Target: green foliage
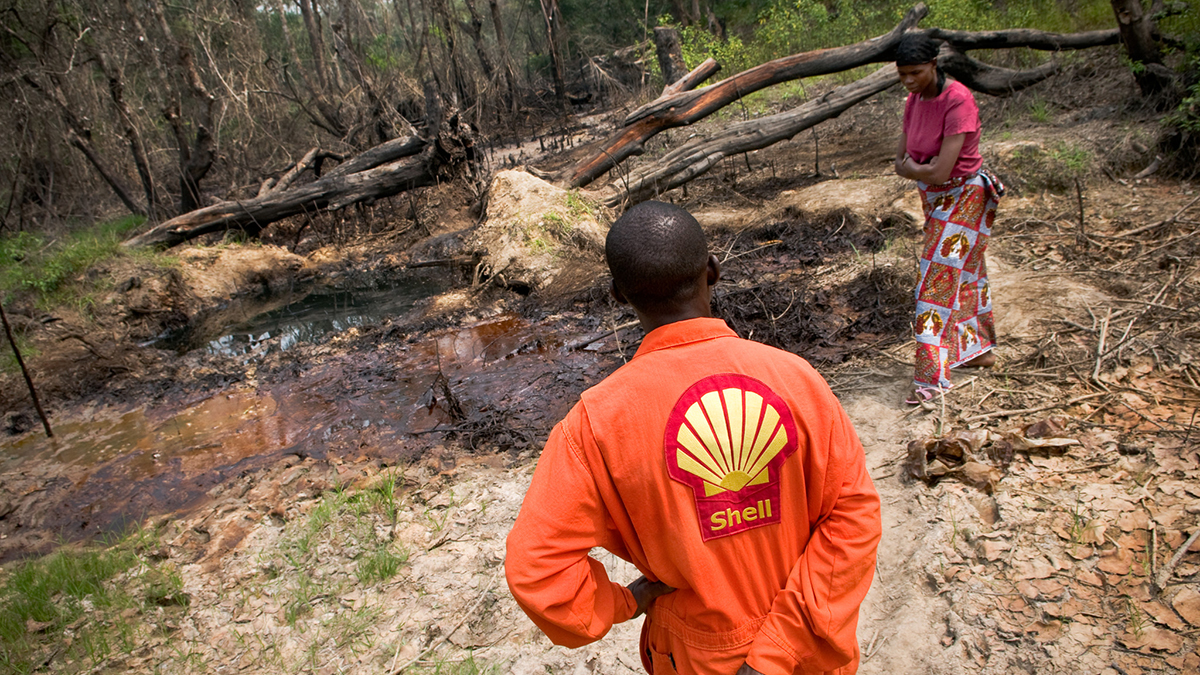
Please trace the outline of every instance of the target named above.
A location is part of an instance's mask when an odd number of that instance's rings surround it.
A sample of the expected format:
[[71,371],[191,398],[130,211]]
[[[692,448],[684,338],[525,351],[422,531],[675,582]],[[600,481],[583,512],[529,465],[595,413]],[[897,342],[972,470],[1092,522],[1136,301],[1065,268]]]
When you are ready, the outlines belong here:
[[378,71],[385,72],[399,67],[398,54],[403,51],[403,46],[399,41],[399,36],[383,34],[378,34],[367,45],[365,50],[367,62]]
[[574,221],[584,217],[589,217],[595,219],[599,218],[598,210],[596,206],[581,196],[577,190],[572,190],[567,193],[565,201],[570,216]]
[[32,560],[19,564],[6,579],[0,604],[0,638],[7,646],[22,638],[27,631],[25,622],[51,623],[50,629],[60,629],[82,615],[86,598],[94,605],[111,605],[112,599],[104,583],[112,577],[136,565],[136,557],[127,551],[86,551],[78,552],[64,549],[44,558]]
[[1188,88],[1184,97],[1180,103],[1164,120],[1166,125],[1188,133],[1195,134],[1200,133],[1200,79]]
[[72,298],[67,291],[75,277],[97,263],[116,256],[126,255],[119,244],[129,232],[144,222],[144,218],[132,216],[121,219],[100,223],[92,227],[79,230],[59,239],[47,240],[44,236],[27,232],[20,232],[0,239],[0,294],[8,296],[18,292],[30,293],[44,306],[70,302]]
[[309,512],[307,518],[290,524],[280,552],[282,559],[268,566],[272,580],[282,585],[288,598],[284,606],[285,617],[289,625],[308,615],[315,599],[339,591],[328,581],[308,572],[320,555],[328,555],[329,550],[338,551],[355,560],[356,577],[365,585],[391,580],[408,560],[408,552],[388,538],[381,536],[381,528],[389,528],[397,521],[397,479],[395,475],[382,476],[371,488],[357,491],[337,490],[327,493]]
[[681,51],[688,69],[694,68],[708,58],[714,58],[721,66],[721,74],[728,75],[739,72],[756,64],[753,57],[740,37],[733,35],[724,41],[701,27],[693,26],[678,28],[681,39]]
[[[914,3],[906,0],[855,1],[829,2],[825,0],[770,0],[759,8],[751,32],[732,31],[729,40],[723,42],[699,26],[680,28],[684,58],[690,68],[711,56],[721,63],[724,74],[732,74],[766,61],[795,53],[852,44],[890,31]],[[1069,5],[1052,0],[1010,0],[1000,9],[992,0],[939,0],[930,3],[930,13],[921,25],[963,30],[988,30],[1020,26],[1060,32],[1109,27],[1113,21],[1111,6],[1106,0],[1085,0]],[[672,23],[667,16],[662,23]]]
[[[1168,170],[1176,174],[1188,177],[1195,176],[1200,165],[1200,32],[1192,34],[1184,59],[1182,70],[1184,89],[1182,98],[1178,105],[1163,118],[1164,133],[1162,140],[1162,148],[1169,159]],[[1190,15],[1200,15],[1200,11],[1191,11]]]

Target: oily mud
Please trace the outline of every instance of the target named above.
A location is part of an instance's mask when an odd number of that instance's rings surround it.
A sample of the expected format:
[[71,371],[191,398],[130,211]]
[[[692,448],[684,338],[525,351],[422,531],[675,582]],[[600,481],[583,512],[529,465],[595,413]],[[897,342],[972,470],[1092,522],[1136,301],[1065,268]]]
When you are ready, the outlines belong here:
[[[221,482],[256,473],[288,457],[321,461],[370,460],[389,465],[409,463],[437,443],[455,442],[469,451],[521,450],[565,411],[570,394],[599,379],[601,357],[582,353],[583,365],[557,356],[558,341],[547,329],[511,315],[410,340],[373,340],[337,354],[327,347],[250,369],[245,381],[180,405],[149,405],[129,410],[98,409],[57,424],[54,439],[33,432],[1,445],[0,559],[40,552],[57,543],[119,533],[148,517],[198,509]],[[528,383],[514,391],[513,382]]]
[[914,240],[912,232],[890,222],[873,223],[845,209],[814,216],[787,209],[783,219],[741,233],[726,244],[724,269],[729,285],[714,292],[714,311],[742,335],[796,353],[815,363],[840,363],[867,348],[893,344],[907,335],[911,319],[907,310],[915,283],[915,270],[911,261],[883,249],[889,241],[895,250]]
[[186,328],[155,342],[155,346],[184,353],[193,349],[205,349],[211,353],[230,356],[252,356],[267,350],[287,350],[301,343],[318,343],[339,332],[411,313],[424,300],[447,290],[454,283],[446,274],[419,270],[390,276],[376,285],[348,288],[307,285],[291,288],[282,293],[236,299],[191,321]]
[[[525,301],[523,316],[501,314],[462,329],[424,329],[402,316],[352,327],[318,344],[289,346],[287,333],[262,340],[251,352],[233,350],[225,343],[189,354],[193,381],[209,381],[203,393],[182,397],[182,383],[160,403],[130,408],[109,405],[59,424],[58,438],[47,440],[32,432],[3,446],[0,530],[0,558],[46,551],[54,543],[117,533],[150,517],[195,511],[211,501],[218,486],[240,477],[260,473],[284,461],[369,461],[402,466],[448,444],[466,453],[533,451],[581,390],[600,380],[636,351],[640,332],[635,327],[585,342],[586,350],[563,349],[567,343],[633,319],[627,308],[616,305],[593,276],[591,285],[574,295],[576,309],[549,314]],[[744,335],[791,349],[815,361],[838,363],[869,346],[898,341],[908,329],[904,306],[912,285],[898,259],[882,250],[881,230],[848,213],[814,223],[792,213],[786,220],[723,240],[727,281],[720,287],[713,308]],[[856,271],[854,260],[868,253],[876,258],[876,268]]]

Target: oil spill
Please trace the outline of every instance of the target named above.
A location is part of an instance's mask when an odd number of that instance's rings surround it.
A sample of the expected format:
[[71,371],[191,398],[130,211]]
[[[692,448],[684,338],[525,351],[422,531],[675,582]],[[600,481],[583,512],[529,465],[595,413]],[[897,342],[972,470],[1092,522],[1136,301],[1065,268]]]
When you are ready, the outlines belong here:
[[406,271],[382,286],[342,290],[309,285],[296,287],[285,293],[260,297],[242,298],[196,322],[186,330],[163,339],[158,345],[181,353],[201,348],[213,354],[228,356],[258,355],[273,350],[284,351],[303,343],[320,343],[333,334],[355,327],[360,327],[388,317],[402,316],[410,312],[424,299],[446,290],[453,284],[447,275],[427,270]]
[[[240,385],[179,409],[151,405],[131,410],[106,412],[56,425],[56,439],[32,433],[0,445],[0,560],[36,551],[24,550],[23,542],[38,550],[57,540],[76,540],[120,531],[150,516],[182,512],[203,506],[214,486],[273,465],[289,455],[319,459],[372,457],[393,463],[414,459],[443,430],[452,431],[490,411],[511,411],[514,425],[536,425],[540,419],[566,411],[561,392],[548,392],[564,364],[548,353],[558,343],[540,328],[515,317],[507,316],[462,329],[441,333],[413,343],[379,343],[365,349],[321,357],[320,363],[255,387]],[[429,396],[441,376],[463,410],[451,411],[443,396]]]

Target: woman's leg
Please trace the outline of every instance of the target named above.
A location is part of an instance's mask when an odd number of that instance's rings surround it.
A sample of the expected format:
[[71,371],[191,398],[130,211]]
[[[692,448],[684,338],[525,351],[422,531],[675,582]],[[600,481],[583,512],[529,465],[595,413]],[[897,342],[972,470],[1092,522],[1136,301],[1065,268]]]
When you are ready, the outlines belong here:
[[963,191],[962,182],[952,182],[944,186],[920,186],[926,214],[925,235],[919,262],[919,279],[916,291],[916,316],[914,336],[917,343],[914,385],[915,389],[947,389],[951,386],[948,365],[958,360],[958,342],[954,337],[962,265],[973,240],[971,234],[951,220]]

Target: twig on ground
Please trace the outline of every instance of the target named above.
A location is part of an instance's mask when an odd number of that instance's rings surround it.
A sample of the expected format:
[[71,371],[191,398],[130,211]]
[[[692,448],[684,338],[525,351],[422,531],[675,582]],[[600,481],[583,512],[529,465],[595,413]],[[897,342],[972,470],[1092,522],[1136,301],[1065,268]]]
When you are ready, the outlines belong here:
[[1186,211],[1200,200],[1200,195],[1191,201],[1172,216],[1170,218],[1131,230],[1120,232],[1112,236],[1121,237],[1129,237],[1149,231],[1164,225],[1173,223]]
[[1021,409],[995,411],[961,419],[960,421],[965,423],[979,420],[1033,413],[1058,408],[1067,407],[1086,400],[1102,396],[1108,395],[1109,392],[1099,392],[1074,398],[1067,401],[1036,407]]
[[1099,382],[1099,375],[1105,353],[1105,346],[1107,338],[1107,332],[1112,313],[1111,308],[1107,316],[1100,322],[1099,335],[1099,341],[1096,353],[1095,366],[1092,375],[1093,380]]
[[564,351],[573,351],[582,348],[599,340],[614,334],[622,330],[630,328],[638,325],[639,321],[635,320],[619,325],[612,329],[590,335],[584,338],[571,342],[564,346]]
[[[398,675],[411,666],[422,660],[425,656],[433,651],[449,638],[455,632],[473,615],[478,607],[483,601],[504,569],[500,568],[492,577],[488,584],[475,602],[464,614],[457,624],[415,657],[398,667],[394,667],[395,657],[391,666],[388,671],[389,675]],[[398,657],[399,650],[395,653]]]
[[1164,589],[1179,562],[1200,536],[1200,527],[1198,527],[1175,553],[1169,562],[1161,571],[1157,577],[1153,579],[1155,588],[1160,591]]

